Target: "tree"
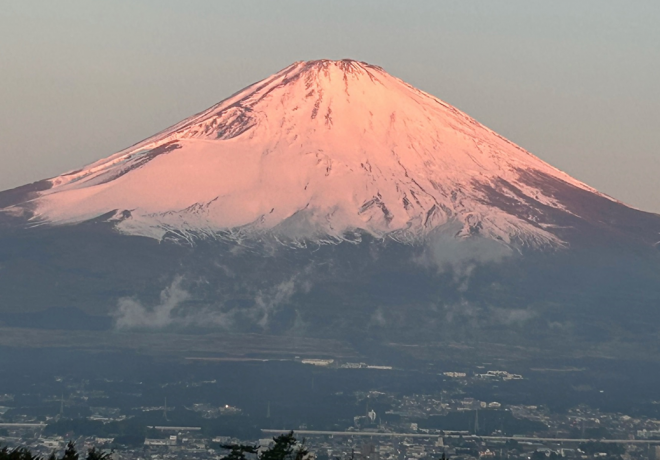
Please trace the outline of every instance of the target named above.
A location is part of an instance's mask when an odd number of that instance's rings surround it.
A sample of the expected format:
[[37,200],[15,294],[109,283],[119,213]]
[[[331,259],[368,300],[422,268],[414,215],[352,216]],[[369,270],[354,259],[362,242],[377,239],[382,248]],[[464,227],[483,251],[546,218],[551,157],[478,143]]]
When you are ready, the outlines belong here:
[[113,454],[109,453],[103,453],[102,451],[98,450],[94,447],[94,448],[89,449],[86,458],[86,460],[111,460]]
[[259,453],[259,446],[239,445],[221,445],[221,447],[231,451],[228,455],[222,458],[222,460],[248,460],[245,454],[251,454],[255,456],[257,460],[304,460],[310,452],[305,448],[304,441],[299,443],[292,431],[273,438],[273,446]]
[[520,450],[520,446],[518,441],[514,439],[508,439],[505,444],[506,449],[509,450],[516,450],[516,451]]
[[247,460],[245,453],[246,454],[258,454],[258,446],[241,445],[231,444],[226,444],[219,446],[224,449],[230,450],[230,454],[222,458],[222,460]]
[[63,455],[60,460],[79,460],[79,455],[77,451],[76,452],[75,444],[73,441],[69,441],[66,447]]
[[[32,454],[27,448],[22,447],[18,447],[12,450],[7,447],[5,447],[0,450],[0,460],[45,460],[41,456]],[[79,460],[79,455],[73,442],[69,441],[64,452],[62,457],[57,457],[56,453],[52,452],[47,458],[47,460]],[[104,453],[94,448],[88,450],[85,460],[111,460],[111,453]]]
[[29,450],[23,447],[19,447],[11,450],[7,447],[5,447],[0,450],[0,460],[42,460],[40,456],[33,455]]
[[273,446],[262,453],[259,460],[303,460],[310,452],[304,447],[304,440],[302,443],[298,443],[293,431],[273,438],[274,444]]

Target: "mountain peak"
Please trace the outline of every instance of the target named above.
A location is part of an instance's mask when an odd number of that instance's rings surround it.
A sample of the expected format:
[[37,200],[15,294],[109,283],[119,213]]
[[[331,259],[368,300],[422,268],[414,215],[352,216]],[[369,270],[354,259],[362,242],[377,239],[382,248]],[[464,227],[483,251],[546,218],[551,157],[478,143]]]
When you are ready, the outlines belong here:
[[450,105],[388,74],[382,68],[354,60],[320,60],[297,62],[213,106],[121,152],[78,170],[53,178],[25,203],[11,207],[14,214],[28,208],[33,220],[50,224],[77,223],[111,213],[119,231],[159,238],[172,235],[192,240],[197,235],[239,234],[243,236],[267,232],[292,241],[340,241],[363,233],[410,242],[440,232],[459,238],[485,237],[510,245],[565,247],[565,228],[577,228],[584,221],[604,222],[600,216],[592,216],[594,207],[623,206],[533,156]]
[[382,68],[365,62],[351,59],[332,60],[326,59],[318,59],[320,60],[298,61],[292,64],[279,72],[285,72],[288,70],[297,68],[304,72],[308,72],[326,74],[335,71],[351,74],[355,73],[362,74],[368,71],[385,72]]

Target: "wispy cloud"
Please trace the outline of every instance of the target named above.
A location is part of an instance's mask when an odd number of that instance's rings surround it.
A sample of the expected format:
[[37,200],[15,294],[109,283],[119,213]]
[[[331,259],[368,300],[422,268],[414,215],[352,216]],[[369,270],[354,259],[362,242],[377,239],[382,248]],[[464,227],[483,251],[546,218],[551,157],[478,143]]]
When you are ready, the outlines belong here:
[[[208,304],[192,303],[195,299],[190,291],[194,289],[194,283],[190,283],[192,287],[184,288],[184,276],[178,276],[162,291],[157,305],[147,306],[135,297],[125,297],[118,300],[116,309],[113,314],[116,328],[121,329],[143,328],[158,329],[169,327],[185,327],[190,326],[206,328],[213,327],[222,328],[230,328],[247,320],[251,324],[265,330],[270,326],[274,313],[282,306],[287,304],[297,292],[308,292],[311,288],[311,283],[307,280],[304,271],[269,287],[265,287],[257,291],[249,305],[228,307],[223,301]],[[300,328],[304,324],[298,314],[293,328]]]
[[174,279],[172,283],[161,292],[159,304],[150,308],[146,307],[137,298],[126,297],[119,299],[117,309],[114,313],[116,327],[121,329],[136,328],[161,328],[170,325],[176,319],[171,313],[179,306],[191,298],[190,294],[181,287],[183,277],[179,276]]

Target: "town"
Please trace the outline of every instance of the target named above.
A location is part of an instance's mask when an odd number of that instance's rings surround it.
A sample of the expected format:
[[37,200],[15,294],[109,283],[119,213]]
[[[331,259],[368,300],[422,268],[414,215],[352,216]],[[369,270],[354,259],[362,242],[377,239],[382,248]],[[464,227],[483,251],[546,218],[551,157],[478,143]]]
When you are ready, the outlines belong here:
[[[447,370],[436,373],[442,386],[435,391],[409,393],[384,389],[368,388],[317,397],[339,397],[351,403],[342,414],[311,414],[296,421],[276,414],[284,408],[281,400],[268,401],[263,414],[250,413],[250,408],[206,398],[218,380],[202,380],[157,384],[161,389],[184,386],[197,396],[164,398],[161,404],[140,404],[145,398],[142,382],[75,380],[59,377],[52,383],[63,389],[58,393],[0,393],[0,445],[12,447],[23,446],[44,456],[63,449],[68,441],[74,441],[79,449],[95,447],[113,455],[113,459],[219,459],[228,454],[221,445],[234,444],[258,445],[266,449],[274,436],[292,430],[316,459],[337,459],[392,460],[439,458],[443,455],[457,459],[616,458],[637,459],[660,458],[660,420],[652,417],[602,411],[586,404],[579,404],[564,411],[554,411],[544,404],[516,404],[478,397],[477,393],[489,393],[484,390],[525,383],[526,375],[481,365],[471,369]],[[391,366],[323,359],[297,359],[296,370],[313,373],[319,384],[336,373],[351,373],[359,380],[361,373],[381,374],[377,381],[399,372]],[[136,403],[126,405],[126,397]]]

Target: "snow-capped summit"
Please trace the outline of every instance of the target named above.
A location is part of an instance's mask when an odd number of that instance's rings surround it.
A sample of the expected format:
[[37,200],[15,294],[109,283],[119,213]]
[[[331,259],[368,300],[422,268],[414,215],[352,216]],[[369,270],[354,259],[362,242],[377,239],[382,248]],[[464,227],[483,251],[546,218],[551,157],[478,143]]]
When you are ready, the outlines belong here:
[[388,74],[381,68],[361,62],[320,60],[296,63],[209,108],[121,152],[76,171],[54,177],[27,199],[5,209],[17,214],[28,208],[32,221],[56,225],[81,222],[111,213],[120,232],[160,238],[167,234],[185,238],[232,233],[270,232],[294,240],[340,240],[362,232],[409,242],[434,232],[448,232],[460,238],[478,235],[512,245],[563,246],[562,228],[577,221],[595,221],[586,211],[595,207],[584,203],[595,199],[600,206],[623,206],[528,153],[450,105]]

